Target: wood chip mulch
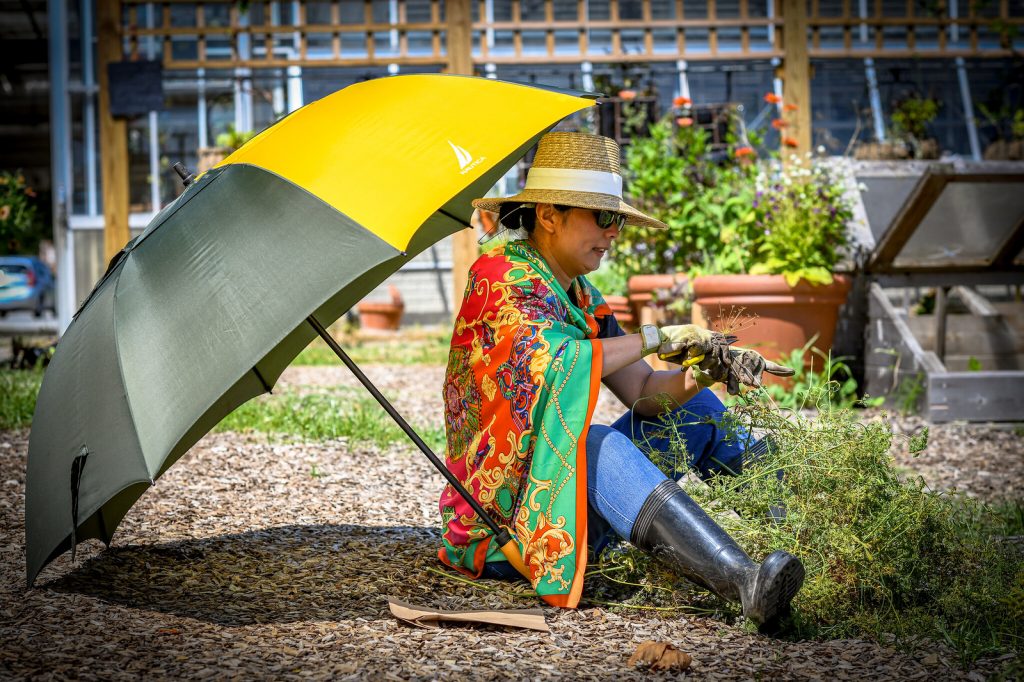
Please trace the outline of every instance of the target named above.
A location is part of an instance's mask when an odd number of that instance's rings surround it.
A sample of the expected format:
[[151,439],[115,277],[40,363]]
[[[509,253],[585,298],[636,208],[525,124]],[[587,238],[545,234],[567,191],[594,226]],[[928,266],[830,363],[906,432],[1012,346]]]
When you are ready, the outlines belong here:
[[[440,532],[436,500],[443,480],[413,448],[400,443],[385,451],[340,440],[306,443],[227,433],[209,434],[147,492],[124,520],[109,550],[92,541],[81,547],[75,566],[66,553],[45,570],[32,590],[25,587],[23,513],[28,431],[0,431],[0,678],[66,679],[218,678],[328,679],[637,679],[687,676],[696,679],[985,679],[1012,661],[1013,655],[982,661],[966,671],[940,643],[912,647],[861,640],[779,642],[712,618],[586,607],[574,611],[544,608],[551,634],[463,624],[423,630],[397,622],[388,612],[387,597],[444,609],[531,607],[539,600],[509,596],[507,584],[483,580],[483,589],[448,578],[436,558]],[[944,447],[936,460],[908,459],[907,466],[924,465],[936,483],[952,482],[981,496],[1020,498],[1022,437],[1006,430],[952,427],[950,441],[969,440],[964,447]],[[441,370],[436,367],[366,367],[415,423],[439,422]],[[626,665],[638,644],[650,640],[667,642],[694,658],[686,673],[656,672]],[[341,369],[291,368],[281,383],[293,387],[347,384]],[[610,419],[618,409],[606,395],[602,404]]]

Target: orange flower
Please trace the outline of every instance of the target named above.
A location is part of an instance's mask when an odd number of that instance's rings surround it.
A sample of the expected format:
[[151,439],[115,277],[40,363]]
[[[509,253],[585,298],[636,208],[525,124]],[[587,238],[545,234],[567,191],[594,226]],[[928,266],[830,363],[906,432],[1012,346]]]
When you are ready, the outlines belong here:
[[795,148],[799,146],[799,143],[796,138],[787,136],[782,138],[782,143],[786,146]]
[[785,112],[790,112],[795,111],[799,109],[798,105],[792,104],[785,104],[783,108]]
[[688,127],[693,125],[694,119],[690,117],[680,117],[676,119],[676,123],[681,127]]
[[740,158],[755,155],[755,151],[752,147],[748,146],[744,146],[734,149],[734,157]]
[[31,187],[27,187],[26,189],[25,187],[24,193],[28,196],[33,198],[36,197],[36,193]]
[[11,211],[11,207],[8,205],[3,205],[0,209],[0,221],[6,220],[10,215]]
[[773,93],[768,93],[764,95],[764,101],[770,104],[779,104],[782,102],[782,98],[777,95]]
[[777,130],[781,130],[789,126],[789,123],[782,119],[775,119],[771,123],[772,127]]
[[673,107],[683,107],[688,106],[692,104],[692,100],[690,98],[683,96],[676,96],[673,101]]
[[622,90],[618,93],[618,97],[624,100],[632,100],[636,98],[637,94],[635,90]]

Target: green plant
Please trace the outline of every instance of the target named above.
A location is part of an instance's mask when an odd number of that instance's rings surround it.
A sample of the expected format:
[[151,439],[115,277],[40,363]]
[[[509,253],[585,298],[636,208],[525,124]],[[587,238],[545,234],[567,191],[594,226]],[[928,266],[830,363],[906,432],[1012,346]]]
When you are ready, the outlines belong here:
[[780,364],[793,368],[795,372],[788,386],[773,383],[764,388],[765,394],[783,409],[798,410],[811,405],[821,409],[845,409],[857,406],[875,407],[881,405],[885,398],[858,398],[858,385],[846,363],[847,357],[834,357],[812,346],[817,340],[817,334],[801,348],[793,350],[790,355],[779,360]]
[[[889,454],[895,437],[888,419],[859,423],[848,410],[826,410],[809,417],[779,411],[754,394],[733,410],[747,427],[771,438],[772,450],[734,477],[720,476],[707,483],[686,484],[687,492],[757,560],[779,548],[800,556],[807,570],[807,578],[795,601],[791,628],[798,637],[837,638],[868,635],[879,639],[893,635],[908,643],[924,637],[943,640],[957,651],[964,666],[980,656],[1017,647],[1024,633],[1024,571],[1018,545],[1006,540],[1020,530],[1020,504],[993,510],[966,496],[929,491],[920,479],[905,481],[898,473]],[[616,583],[599,581],[603,594],[634,606],[660,605],[671,599],[677,608],[714,608],[734,617],[737,607],[704,597],[702,602],[688,597],[678,584],[679,576],[665,575],[665,567],[621,548],[596,567],[595,573],[610,569]],[[928,445],[926,432],[912,438],[911,449],[919,451]],[[787,510],[782,520],[769,512],[780,505]],[[673,445],[685,453],[685,442]]]
[[41,236],[41,222],[34,189],[26,184],[24,176],[19,172],[1,171],[0,176],[0,252],[8,251],[15,252],[29,252],[35,249]]
[[35,408],[36,398],[41,384],[43,373],[42,369],[32,370],[16,370],[0,369],[0,430],[25,428],[30,427]]
[[[382,447],[394,442],[407,440],[405,434],[373,399],[355,392],[341,391],[332,393],[305,394],[283,393],[258,397],[242,405],[222,420],[216,429],[222,431],[253,432],[312,440],[325,440],[345,437],[356,443],[370,442]],[[445,441],[443,429],[438,427],[418,428],[419,435],[435,450],[443,449]]]
[[[634,137],[627,149],[625,167],[631,197],[637,207],[667,224],[668,230],[631,229],[622,233],[612,245],[612,265],[625,279],[635,274],[687,272],[691,277],[700,274],[782,274],[792,285],[802,279],[815,283],[831,283],[833,269],[846,242],[846,225],[852,218],[852,208],[845,196],[845,187],[828,167],[791,156],[782,164],[776,152],[763,152],[766,160],[756,161],[762,140],[755,132],[745,130],[739,116],[733,116],[736,133],[727,137],[728,152],[712,154],[708,129],[694,125],[687,101],[650,128],[647,135]],[[797,145],[784,120],[776,118],[771,121],[783,148]],[[765,96],[770,105],[781,105],[781,99],[770,93]]]
[[917,372],[915,375],[906,377],[901,380],[897,386],[895,391],[889,398],[899,410],[901,414],[906,415],[916,413],[921,399],[925,391],[925,376],[923,372]]
[[923,98],[916,94],[912,94],[897,102],[891,115],[892,126],[894,135],[901,138],[908,138],[914,141],[919,141],[925,139],[927,135],[926,126],[934,120],[938,114],[939,102],[931,98]]
[[216,137],[216,142],[217,146],[227,148],[233,151],[241,147],[255,136],[255,131],[237,131],[234,124],[228,124],[226,131],[220,134]]

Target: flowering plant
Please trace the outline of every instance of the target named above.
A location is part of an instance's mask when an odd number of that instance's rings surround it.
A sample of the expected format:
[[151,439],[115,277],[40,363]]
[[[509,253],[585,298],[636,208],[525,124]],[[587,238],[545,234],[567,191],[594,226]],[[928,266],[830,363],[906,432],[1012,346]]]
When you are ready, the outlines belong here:
[[[758,133],[745,130],[737,114],[732,116],[738,130],[727,136],[722,149],[711,150],[709,130],[694,124],[689,99],[677,98],[673,111],[650,128],[648,136],[634,138],[626,153],[626,170],[631,198],[639,209],[668,224],[668,230],[630,229],[613,242],[613,263],[622,276],[656,272],[687,272],[691,277],[701,274],[782,274],[792,286],[802,279],[817,284],[828,284],[846,241],[846,228],[853,211],[831,169],[810,159],[791,156],[783,164],[780,151],[767,151]],[[780,147],[794,147],[798,144],[786,121],[775,117],[770,126],[779,133]],[[793,111],[771,92],[764,99],[774,110]]]
[[36,193],[33,188],[26,185],[24,176],[20,172],[16,173],[1,171],[0,176],[0,249],[17,252],[31,239],[36,237],[39,220],[38,209],[36,205]]

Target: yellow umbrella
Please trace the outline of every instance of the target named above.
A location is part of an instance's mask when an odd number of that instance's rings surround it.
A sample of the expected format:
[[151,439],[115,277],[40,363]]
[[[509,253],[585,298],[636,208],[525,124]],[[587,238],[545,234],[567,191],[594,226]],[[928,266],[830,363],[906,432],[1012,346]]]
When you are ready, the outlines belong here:
[[196,180],[116,257],[67,330],[46,373],[37,402],[29,450],[26,501],[27,577],[30,585],[42,567],[86,537],[109,542],[118,523],[147,488],[217,422],[246,400],[270,390],[286,366],[319,333],[495,532],[510,561],[525,569],[509,533],[495,524],[323,329],[403,264],[441,238],[468,226],[472,199],[481,196],[557,121],[593,103],[579,94],[470,77],[409,75],[364,82],[338,91],[287,116]]

